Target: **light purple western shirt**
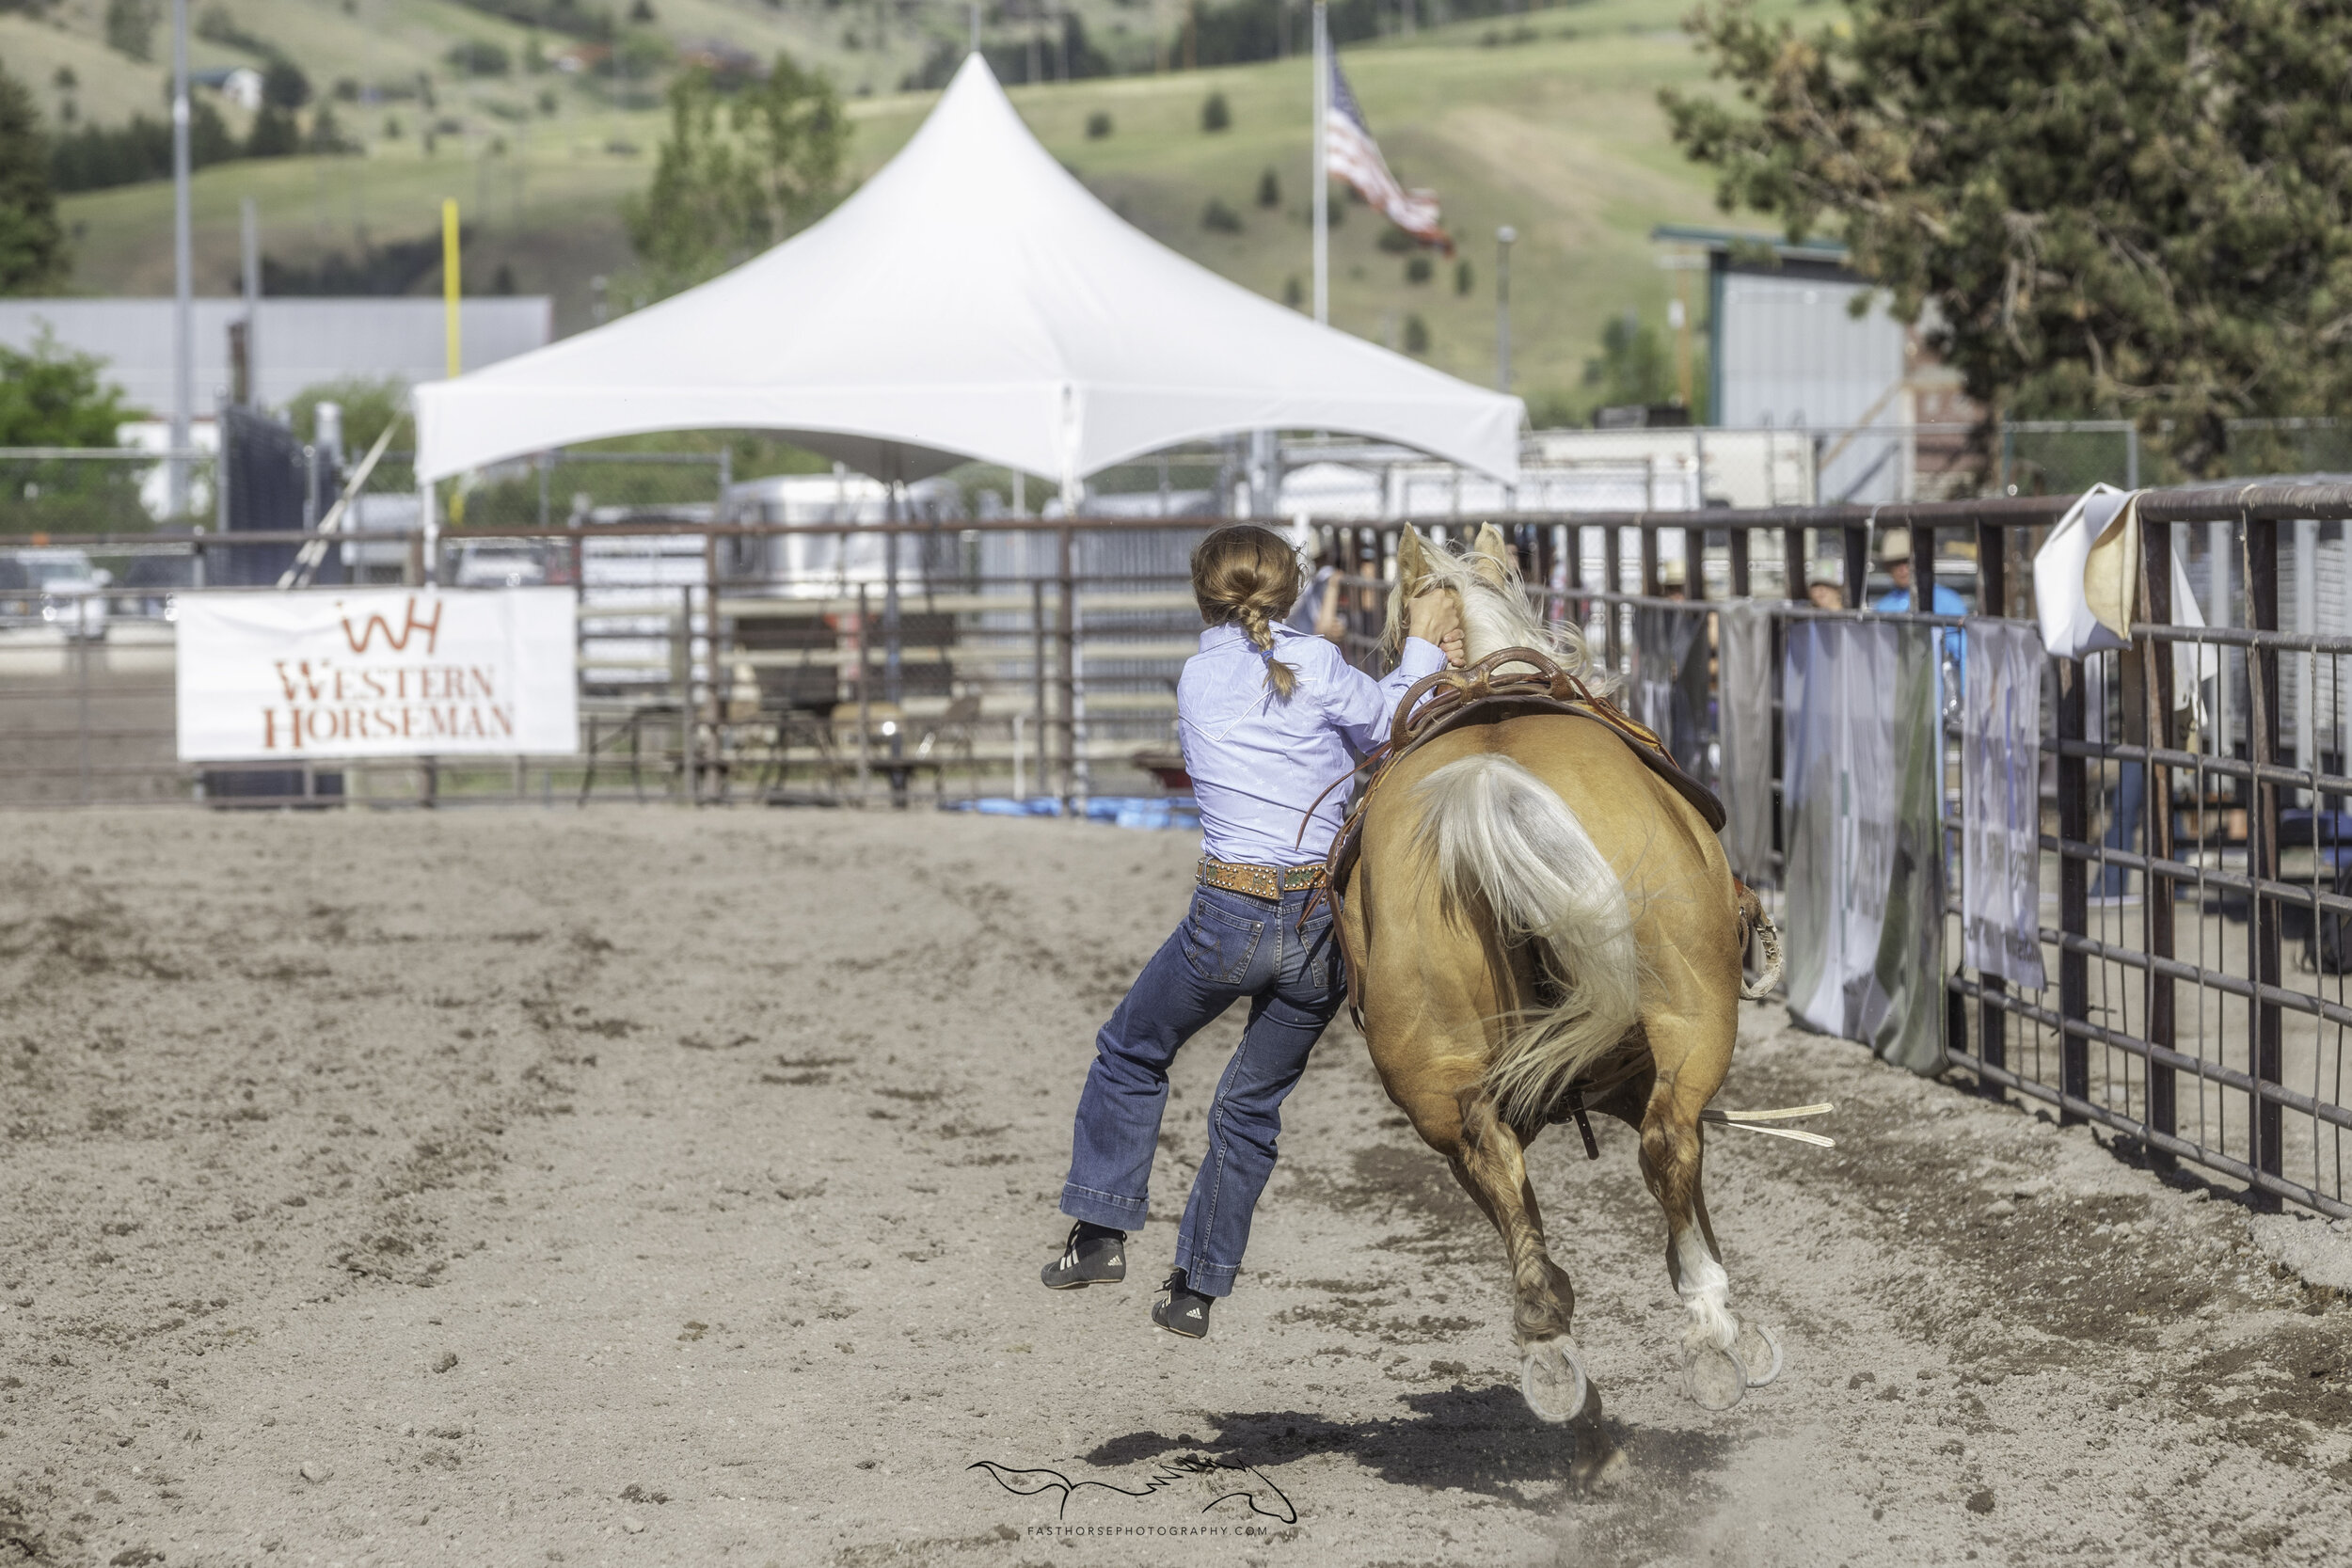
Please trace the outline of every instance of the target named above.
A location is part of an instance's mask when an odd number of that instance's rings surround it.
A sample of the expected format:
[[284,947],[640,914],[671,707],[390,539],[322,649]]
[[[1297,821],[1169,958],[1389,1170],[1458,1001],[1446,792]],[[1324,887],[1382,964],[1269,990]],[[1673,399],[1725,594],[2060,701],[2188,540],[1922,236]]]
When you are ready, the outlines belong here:
[[1276,625],[1274,657],[1297,671],[1296,689],[1286,703],[1276,696],[1267,678],[1266,659],[1237,625],[1206,628],[1178,684],[1178,736],[1201,817],[1204,852],[1217,860],[1282,866],[1318,863],[1327,852],[1344,815],[1349,790],[1333,786],[1348,775],[1360,756],[1387,738],[1396,705],[1414,682],[1445,667],[1444,652],[1428,641],[1406,639],[1396,670],[1378,682],[1348,665],[1333,642]]

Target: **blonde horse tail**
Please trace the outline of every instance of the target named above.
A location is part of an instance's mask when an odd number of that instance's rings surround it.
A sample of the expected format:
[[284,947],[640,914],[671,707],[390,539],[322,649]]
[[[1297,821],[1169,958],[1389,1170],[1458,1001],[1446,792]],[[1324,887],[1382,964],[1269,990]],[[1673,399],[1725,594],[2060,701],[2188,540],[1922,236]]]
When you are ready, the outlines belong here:
[[1640,1021],[1641,962],[1629,899],[1613,869],[1559,794],[1515,760],[1489,752],[1445,765],[1416,786],[1423,806],[1421,838],[1434,858],[1445,897],[1458,909],[1490,908],[1506,939],[1526,940],[1537,948],[1558,1001],[1522,1012],[1486,1072],[1486,1084],[1507,1121],[1541,1122],[1578,1076],[1621,1041]]

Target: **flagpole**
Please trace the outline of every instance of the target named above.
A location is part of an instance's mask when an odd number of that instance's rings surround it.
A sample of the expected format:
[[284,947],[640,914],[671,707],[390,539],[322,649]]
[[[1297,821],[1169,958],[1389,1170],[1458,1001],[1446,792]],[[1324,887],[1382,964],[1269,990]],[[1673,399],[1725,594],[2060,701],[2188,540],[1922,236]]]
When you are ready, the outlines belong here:
[[[183,455],[191,446],[196,377],[193,324],[191,209],[191,119],[187,0],[175,0],[172,12],[173,38],[172,93],[173,251],[175,282],[173,371],[170,439],[175,454],[167,467],[169,512],[175,522],[185,518],[189,507],[190,467]],[[222,494],[220,476],[226,475],[227,443],[223,435],[216,472],[215,496]]]
[[1318,325],[1328,325],[1328,183],[1327,154],[1330,70],[1328,32],[1325,0],[1315,0],[1312,9],[1313,78],[1312,171],[1310,187],[1312,219],[1313,314]]

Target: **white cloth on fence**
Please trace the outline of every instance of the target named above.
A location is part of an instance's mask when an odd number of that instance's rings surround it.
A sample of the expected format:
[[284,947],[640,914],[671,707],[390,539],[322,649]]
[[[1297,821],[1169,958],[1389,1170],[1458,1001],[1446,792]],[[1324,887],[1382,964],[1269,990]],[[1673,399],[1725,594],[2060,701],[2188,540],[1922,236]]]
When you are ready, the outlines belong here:
[[1892,875],[1899,805],[1894,729],[1899,683],[1898,632],[1894,624],[1797,620],[1788,625],[1784,676],[1784,795],[1788,806],[1786,945],[1790,1012],[1800,1022],[1824,1032],[1867,1042],[1889,1006],[1875,974]]
[[[2139,600],[2140,547],[2137,502],[2140,492],[2125,492],[2101,483],[2078,498],[2051,533],[2033,562],[2036,609],[2042,644],[2051,656],[2079,659],[2101,651],[2131,647],[2129,625],[2147,616]],[[2218,649],[2189,641],[2172,642],[2174,707],[2190,709],[2201,729],[2204,721],[2203,686],[2218,673]],[[2171,625],[2202,630],[2206,624],[2178,549],[2168,551],[2171,565]],[[2092,723],[2101,709],[2094,703]]]
[[1772,861],[1772,831],[1771,612],[1756,601],[1743,599],[1725,604],[1719,612],[1719,723],[1722,791],[1727,817],[1722,838],[1734,872],[1751,886],[1775,886],[1780,879]]
[[2045,652],[2036,627],[2021,622],[1971,617],[1966,626],[1967,668],[1963,725],[1963,927],[1964,962],[1970,967],[2032,991],[2047,985],[2040,938],[2040,816],[2041,691]]
[[2092,610],[2085,586],[2085,569],[2095,543],[2122,521],[2125,506],[2134,494],[2101,483],[2077,499],[2056,525],[2033,562],[2036,610],[2043,644],[2057,657],[2080,658],[2093,652],[2130,645],[2123,629],[2106,626]]

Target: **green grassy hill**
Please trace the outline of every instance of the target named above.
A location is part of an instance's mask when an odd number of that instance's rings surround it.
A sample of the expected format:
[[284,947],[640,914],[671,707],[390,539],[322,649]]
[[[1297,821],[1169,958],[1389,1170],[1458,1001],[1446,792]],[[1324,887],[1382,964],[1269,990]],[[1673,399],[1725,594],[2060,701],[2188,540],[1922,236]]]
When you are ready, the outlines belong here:
[[[1407,280],[1407,258],[1377,248],[1382,220],[1352,204],[1332,234],[1333,323],[1399,347],[1418,316],[1432,364],[1479,381],[1492,379],[1494,230],[1507,222],[1521,235],[1512,261],[1516,389],[1528,396],[1574,392],[1606,320],[1629,309],[1661,325],[1672,285],[1645,238],[1654,223],[1712,219],[1711,181],[1672,148],[1655,95],[1662,84],[1702,85],[1705,66],[1674,23],[1688,0],[1592,0],[1497,24],[1472,22],[1352,47],[1343,61],[1375,131],[1403,181],[1437,189],[1470,272],[1467,293],[1444,261],[1423,283]],[[596,277],[621,275],[629,260],[618,215],[621,198],[644,185],[662,127],[650,92],[549,75],[458,82],[441,66],[431,117],[415,101],[343,107],[343,123],[368,142],[367,156],[232,163],[202,171],[196,183],[199,286],[224,293],[234,285],[238,199],[257,198],[270,256],[292,263],[433,233],[441,198],[458,198],[469,226],[469,288],[487,288],[503,267],[518,290],[554,294],[563,331],[591,324]],[[1310,67],[1297,58],[1245,67],[1012,87],[1013,103],[1051,150],[1133,223],[1220,273],[1276,299],[1309,283]],[[377,81],[432,67],[457,36],[504,40],[519,52],[524,30],[439,0],[242,0],[239,18],[287,15],[283,45],[322,86],[358,70]],[[154,183],[71,197],[63,205],[77,245],[76,289],[91,293],[169,291],[169,188]],[[832,29],[832,45],[810,51],[834,70],[878,67],[878,52],[839,48],[845,8],[716,0],[655,0],[661,27],[683,37],[698,28],[762,48]],[[919,124],[931,95],[879,91],[852,100],[857,168],[878,168]],[[10,17],[0,42],[17,71],[17,30],[40,27],[68,43],[81,33]],[[1231,129],[1202,132],[1201,102],[1215,90],[1232,104]],[[1241,217],[1240,232],[1216,231],[1201,221],[1213,198]],[[1111,135],[1089,139],[1085,124],[1098,111],[1111,116]],[[1278,202],[1259,205],[1261,179],[1274,169]],[[901,48],[909,70],[929,41],[911,35]],[[428,155],[418,133],[432,120],[444,126]],[[124,101],[161,91],[153,71]]]

